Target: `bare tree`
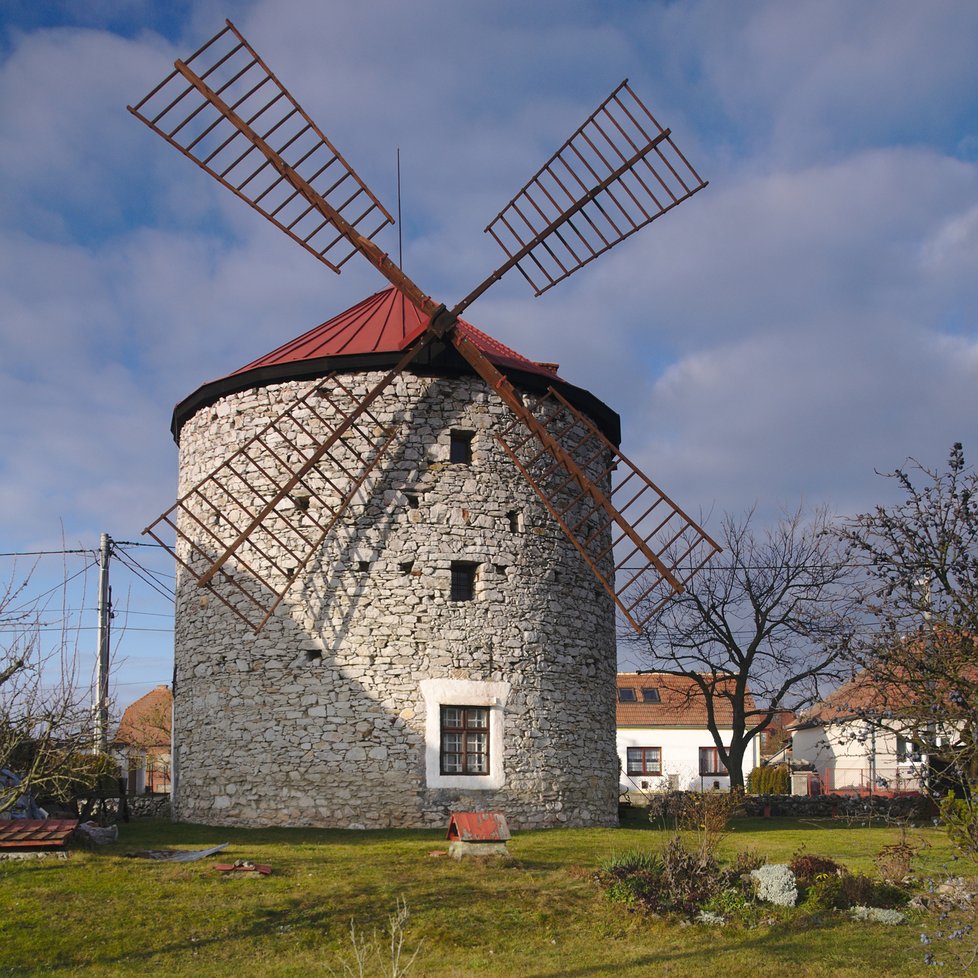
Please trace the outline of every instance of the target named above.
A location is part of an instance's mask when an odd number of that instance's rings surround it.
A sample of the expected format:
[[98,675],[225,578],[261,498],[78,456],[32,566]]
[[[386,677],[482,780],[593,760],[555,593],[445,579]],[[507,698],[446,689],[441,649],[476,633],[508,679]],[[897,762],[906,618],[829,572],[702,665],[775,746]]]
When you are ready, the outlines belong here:
[[[14,569],[0,588],[0,768],[13,773],[0,778],[0,816],[16,806],[24,795],[58,796],[96,776],[99,766],[92,755],[90,688],[79,682],[79,659],[76,646],[69,631],[65,588],[56,588],[53,593],[62,600],[60,609],[47,599],[30,596],[33,570],[19,577]],[[56,642],[43,642],[44,630],[55,627],[59,632]]]
[[930,788],[943,793],[949,781],[955,783],[972,809],[974,855],[978,858],[978,639],[978,473],[966,463],[961,443],[953,445],[945,471],[931,470],[914,460],[884,477],[895,481],[903,496],[897,503],[857,516],[847,524],[842,534],[854,558],[865,564],[864,605],[875,625],[867,641],[855,650],[860,663],[870,671],[885,701],[877,702],[873,718],[899,726],[925,750],[949,767],[949,779],[932,778]]
[[[817,510],[809,519],[801,507],[764,531],[753,530],[753,510],[741,518],[725,514],[718,539],[724,551],[695,576],[685,592],[674,598],[635,640],[648,670],[685,680],[684,685],[705,700],[708,726],[733,788],[743,788],[743,760],[753,740],[777,721],[784,709],[796,710],[818,700],[822,686],[839,678],[852,631],[853,596],[849,569],[839,557],[826,510]],[[719,716],[733,716],[729,746],[724,744],[719,731]]]

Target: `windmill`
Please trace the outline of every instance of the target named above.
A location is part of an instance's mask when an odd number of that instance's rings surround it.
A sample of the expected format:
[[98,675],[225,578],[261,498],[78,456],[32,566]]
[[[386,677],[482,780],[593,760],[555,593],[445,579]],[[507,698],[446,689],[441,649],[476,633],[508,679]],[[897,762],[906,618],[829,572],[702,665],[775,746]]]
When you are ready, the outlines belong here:
[[[230,21],[129,111],[336,273],[357,253],[369,261],[424,317],[423,324],[405,340],[399,361],[366,394],[347,388],[335,376],[305,392],[219,466],[195,484],[145,530],[233,612],[259,632],[350,508],[357,505],[396,438],[395,428],[380,423],[370,408],[409,366],[439,344],[452,346],[511,411],[511,424],[494,436],[627,620],[637,630],[719,550],[711,538],[616,447],[597,426],[554,387],[533,399],[518,391],[459,325],[461,312],[515,267],[539,295],[707,186],[626,82],[618,86],[485,228],[505,253],[505,261],[450,309],[425,294],[373,240],[394,219]],[[319,504],[300,513],[282,503],[314,494]],[[325,494],[313,475],[326,462],[331,473]]]

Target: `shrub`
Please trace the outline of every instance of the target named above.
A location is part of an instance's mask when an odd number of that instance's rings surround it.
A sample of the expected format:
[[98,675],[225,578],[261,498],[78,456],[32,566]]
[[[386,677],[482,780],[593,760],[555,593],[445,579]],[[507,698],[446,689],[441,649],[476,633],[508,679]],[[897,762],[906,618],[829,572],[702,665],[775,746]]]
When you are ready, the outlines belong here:
[[657,914],[679,914],[691,920],[711,898],[725,889],[736,885],[737,875],[721,869],[711,855],[688,850],[677,835],[667,843],[660,858],[648,853],[633,852],[614,857],[606,863],[597,877],[611,900],[624,903],[634,909]]
[[621,878],[636,873],[656,873],[661,871],[661,861],[654,853],[635,850],[630,850],[620,854],[615,854],[601,866],[601,871],[615,878]]
[[828,909],[849,909],[855,906],[870,906],[880,908],[893,908],[906,904],[909,898],[909,894],[896,885],[858,874],[841,873],[833,876],[826,876],[816,880],[809,891],[808,901],[815,906]]
[[799,884],[808,887],[820,876],[832,876],[844,871],[843,867],[830,858],[798,851],[793,857],[788,866],[795,875]]
[[898,925],[904,923],[905,915],[895,910],[875,907],[855,906],[849,911],[856,920],[870,921],[888,925]]
[[940,818],[953,845],[974,859],[978,859],[978,805],[975,794],[966,799],[956,798],[953,794],[949,794],[940,802],[939,811]]
[[875,863],[880,876],[885,881],[898,883],[903,881],[910,873],[912,862],[916,851],[914,847],[906,842],[899,842],[894,844],[882,847],[875,858]]
[[734,860],[733,871],[739,876],[749,875],[751,871],[758,869],[766,863],[766,857],[758,851],[749,847],[737,852]]
[[708,792],[689,792],[684,795],[680,805],[679,826],[695,834],[697,838],[697,846],[701,856],[713,856],[726,832],[730,819],[742,810],[742,795],[738,792],[706,791]]
[[788,794],[790,790],[790,774],[787,764],[756,767],[749,773],[746,786],[748,793],[761,795],[770,794]]
[[797,903],[798,893],[795,875],[787,865],[781,864],[769,864],[752,871],[750,875],[757,885],[757,895],[760,900],[782,907],[792,907]]

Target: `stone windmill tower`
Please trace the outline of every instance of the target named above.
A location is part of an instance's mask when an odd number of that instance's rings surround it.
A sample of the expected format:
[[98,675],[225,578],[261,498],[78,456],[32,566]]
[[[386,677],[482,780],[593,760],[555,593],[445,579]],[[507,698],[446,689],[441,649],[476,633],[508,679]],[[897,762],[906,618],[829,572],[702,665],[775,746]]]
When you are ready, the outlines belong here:
[[179,561],[175,638],[174,801],[177,818],[216,823],[383,827],[444,824],[449,810],[502,809],[516,826],[612,824],[616,818],[614,719],[615,608],[637,628],[717,550],[714,542],[618,451],[618,417],[592,395],[560,378],[554,365],[531,362],[459,318],[463,309],[513,266],[541,292],[706,185],[624,82],[488,227],[508,260],[450,311],[430,299],[371,241],[389,215],[230,23],[131,111],[335,271],[356,252],[373,262],[393,286],[223,379],[205,385],[177,406],[173,427],[180,446],[180,499],[148,529]]

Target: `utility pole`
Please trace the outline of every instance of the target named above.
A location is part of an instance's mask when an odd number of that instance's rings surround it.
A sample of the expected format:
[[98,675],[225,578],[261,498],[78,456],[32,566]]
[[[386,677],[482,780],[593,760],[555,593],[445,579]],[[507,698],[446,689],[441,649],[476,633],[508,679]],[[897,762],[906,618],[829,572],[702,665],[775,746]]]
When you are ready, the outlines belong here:
[[99,567],[98,618],[98,661],[97,659],[94,745],[97,752],[106,753],[108,745],[108,721],[110,630],[112,614],[111,605],[111,590],[109,582],[109,565],[112,541],[108,534],[102,533],[100,537]]

